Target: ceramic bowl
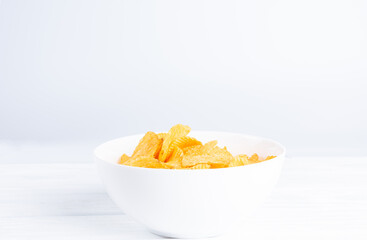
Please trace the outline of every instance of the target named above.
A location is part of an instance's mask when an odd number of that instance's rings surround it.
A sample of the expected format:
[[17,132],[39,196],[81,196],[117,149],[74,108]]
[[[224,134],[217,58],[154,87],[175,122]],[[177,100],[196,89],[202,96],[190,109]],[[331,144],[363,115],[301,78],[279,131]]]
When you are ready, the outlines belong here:
[[226,146],[233,155],[257,153],[261,156],[276,155],[276,158],[262,162],[238,167],[213,169],[195,170],[156,169],[133,167],[118,164],[119,157],[124,153],[131,154],[143,135],[137,135],[120,138],[104,143],[95,149],[96,163],[107,192],[114,202],[128,215],[145,226],[152,232],[162,236],[178,238],[196,238],[216,236],[226,232],[250,215],[272,190],[280,174],[285,155],[285,148],[274,140],[240,134],[223,132],[193,132],[189,134],[203,142],[217,140],[220,147]]

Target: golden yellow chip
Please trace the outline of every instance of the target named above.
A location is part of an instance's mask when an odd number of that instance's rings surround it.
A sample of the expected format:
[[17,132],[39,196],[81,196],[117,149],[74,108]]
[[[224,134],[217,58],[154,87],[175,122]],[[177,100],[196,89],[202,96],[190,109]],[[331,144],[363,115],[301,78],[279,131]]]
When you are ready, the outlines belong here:
[[181,169],[182,167],[182,162],[183,152],[181,148],[175,147],[175,150],[174,148],[173,152],[166,163],[166,165],[170,167],[171,168],[177,169]]
[[208,154],[216,156],[220,159],[221,159],[222,163],[223,164],[227,166],[232,160],[233,162],[233,156],[230,152],[223,148],[221,148],[217,146],[215,146],[215,147],[206,151]]
[[269,160],[275,158],[277,156],[269,155],[271,156],[267,156],[264,160]]
[[182,149],[185,155],[199,155],[203,154],[203,145],[196,145],[192,146],[186,147]]
[[256,154],[254,154],[250,157],[248,161],[249,161],[249,164],[257,163],[261,162],[259,158],[258,154],[254,153]]
[[119,164],[124,164],[127,160],[131,159],[130,158],[128,155],[124,154],[120,157]]
[[209,169],[210,168],[210,164],[198,164],[196,165],[191,167],[191,169]]
[[182,166],[186,167],[190,167],[195,165],[199,163],[206,163],[210,164],[214,168],[225,167],[229,165],[229,164],[233,159],[233,157],[226,149],[215,146],[218,143],[216,141],[212,141],[204,145],[199,145],[193,146],[185,150],[184,155],[182,162]]
[[196,145],[183,148],[184,154],[193,156],[196,155],[212,155],[225,154],[229,154],[231,155],[226,148],[227,147],[221,148],[217,146],[216,147],[217,141],[212,141],[202,145]]
[[156,158],[144,156],[139,156],[135,158],[131,158],[122,164],[124,164],[124,165],[137,167],[154,168],[169,168],[164,164],[162,163],[158,160]]
[[217,146],[210,148],[208,148],[204,146],[204,150],[206,154],[213,155],[226,155],[230,158],[233,158],[232,154],[229,153],[227,149],[221,148]]
[[196,139],[192,137],[186,136],[182,136],[184,137],[177,138],[172,144],[173,146],[178,147],[182,149],[188,147],[196,145],[202,145],[202,143]]
[[198,145],[202,145],[202,143],[194,138],[192,137],[187,136],[183,136],[183,137],[178,138],[173,141],[169,147],[167,154],[167,158],[168,160],[170,156],[175,148],[177,147],[181,149],[183,149],[187,147]]
[[163,140],[158,138],[157,134],[156,134],[152,132],[147,132],[143,138],[140,141],[138,145],[135,149],[133,154],[132,157],[133,158],[140,156],[142,156],[157,157],[160,151],[163,141]]
[[195,156],[189,155],[184,155],[182,161],[182,166],[185,167],[190,167],[194,166],[198,164],[208,164],[212,163],[216,161],[215,157],[208,155],[193,155]]
[[158,133],[157,135],[159,139],[160,139],[164,140],[168,134],[169,133]]
[[231,162],[230,161],[229,167],[234,167],[241,166],[245,165],[244,159],[239,155],[235,156]]
[[207,142],[204,146],[204,151],[210,150],[210,149],[214,148],[217,144],[218,143],[217,140],[212,140],[214,141]]
[[244,165],[248,165],[249,163],[249,157],[245,154],[241,154],[236,156],[239,157],[244,164]]
[[163,141],[162,147],[160,153],[159,152],[159,157],[158,159],[163,162],[164,162],[167,160],[168,156],[169,153],[170,155],[169,149],[172,142],[176,139],[187,135],[190,131],[191,130],[190,127],[181,124],[177,124],[170,129],[167,136],[166,137]]
[[197,164],[203,163],[205,164],[209,164],[213,167],[215,168],[220,167],[224,167],[228,166],[228,165],[231,160],[225,155],[195,155],[197,156],[184,155],[182,161],[182,166],[185,167],[191,167]]

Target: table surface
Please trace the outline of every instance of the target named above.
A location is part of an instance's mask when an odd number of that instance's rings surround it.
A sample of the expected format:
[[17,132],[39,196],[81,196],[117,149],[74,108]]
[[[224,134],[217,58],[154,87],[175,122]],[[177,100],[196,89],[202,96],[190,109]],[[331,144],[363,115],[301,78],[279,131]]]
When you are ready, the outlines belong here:
[[[161,238],[146,231],[144,227],[135,222],[118,209],[107,195],[100,181],[88,147],[62,146],[13,146],[0,144],[0,239],[105,239],[157,239]],[[272,194],[247,222],[230,234],[221,236],[215,239],[354,239],[367,239],[367,157],[292,157],[287,159],[279,182]]]

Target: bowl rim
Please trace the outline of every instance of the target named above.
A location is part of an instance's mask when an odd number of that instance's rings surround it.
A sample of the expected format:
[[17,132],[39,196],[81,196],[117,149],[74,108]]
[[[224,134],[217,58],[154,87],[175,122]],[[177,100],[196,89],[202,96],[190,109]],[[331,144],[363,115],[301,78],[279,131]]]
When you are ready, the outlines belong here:
[[[99,148],[112,142],[125,138],[142,137],[145,133],[130,135],[117,138],[107,141],[95,147],[93,153],[95,158],[105,163],[111,164],[111,165],[119,167],[124,168],[140,171],[140,170],[145,171],[159,171],[170,172],[174,171],[183,172],[192,172],[215,171],[228,171],[236,169],[241,169],[245,167],[248,168],[267,164],[280,158],[281,157],[285,157],[286,152],[286,148],[281,144],[273,139],[259,136],[231,132],[225,131],[192,131],[189,133],[208,134],[214,134],[212,135],[218,134],[237,135],[249,138],[253,138],[268,141],[276,145],[281,149],[282,153],[271,159],[257,163],[240,166],[234,167],[217,168],[209,169],[172,169],[154,168],[150,168],[130,166],[125,165],[115,162],[111,162],[103,159],[96,154]],[[199,170],[201,171],[194,171]]]

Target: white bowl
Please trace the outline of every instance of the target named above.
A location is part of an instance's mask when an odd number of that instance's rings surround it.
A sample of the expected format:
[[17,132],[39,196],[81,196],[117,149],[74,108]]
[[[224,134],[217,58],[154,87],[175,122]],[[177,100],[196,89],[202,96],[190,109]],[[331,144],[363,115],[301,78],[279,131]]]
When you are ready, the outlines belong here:
[[276,158],[259,163],[237,167],[228,168],[197,170],[152,169],[126,166],[116,163],[123,153],[131,154],[143,135],[134,135],[113,140],[98,146],[95,150],[96,162],[102,179],[108,193],[114,202],[127,214],[144,225],[153,233],[167,237],[184,238],[197,238],[215,236],[226,232],[245,218],[261,203],[270,192],[276,183],[283,164],[285,153],[285,148],[275,141],[258,137],[222,132],[191,132],[190,135],[204,142],[212,140],[218,140],[218,146],[226,146],[233,155],[258,153],[260,156],[277,155]]

